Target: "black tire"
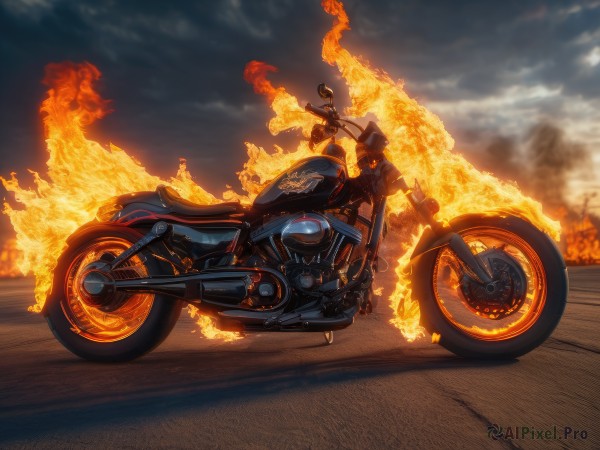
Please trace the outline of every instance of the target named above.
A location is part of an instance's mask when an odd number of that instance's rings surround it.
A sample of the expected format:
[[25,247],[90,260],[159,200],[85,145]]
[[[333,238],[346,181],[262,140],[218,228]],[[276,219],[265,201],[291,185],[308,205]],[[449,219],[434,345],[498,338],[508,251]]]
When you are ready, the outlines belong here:
[[[551,334],[559,322],[565,308],[568,290],[568,282],[566,266],[560,253],[553,241],[545,234],[526,221],[512,216],[502,217],[464,216],[452,222],[453,230],[462,235],[479,232],[506,233],[516,236],[514,242],[524,241],[539,258],[537,272],[546,285],[545,293],[538,296],[545,299],[537,309],[537,316],[533,315],[527,327],[514,336],[509,334],[503,337],[471,335],[468,329],[462,329],[449,318],[444,300],[438,303],[437,290],[434,286],[437,279],[436,269],[440,256],[446,247],[437,248],[422,255],[416,259],[413,268],[412,284],[415,297],[419,300],[421,312],[421,323],[432,336],[436,332],[440,344],[452,352],[463,357],[486,359],[511,359],[526,354],[544,342]],[[530,313],[525,309],[524,316]],[[475,315],[477,320],[481,319]],[[484,318],[489,321],[493,319]]]
[[[122,362],[132,360],[141,356],[155,348],[167,337],[177,321],[184,302],[163,296],[150,294],[135,294],[128,298],[123,305],[116,310],[115,315],[135,299],[141,305],[138,309],[146,314],[145,318],[139,317],[132,333],[114,340],[98,339],[92,331],[86,336],[87,330],[77,332],[73,322],[79,320],[67,298],[72,290],[69,286],[68,280],[75,267],[75,261],[93,245],[109,245],[105,242],[135,243],[142,235],[134,230],[122,227],[108,226],[97,226],[80,232],[72,241],[59,260],[55,273],[52,293],[48,298],[44,311],[49,325],[54,335],[66,348],[79,357],[96,362]],[[172,270],[168,265],[153,258],[147,250],[141,250],[138,260],[148,276],[171,274]],[[89,317],[96,311],[86,305],[84,311],[92,311]],[[138,310],[134,309],[132,316]],[[77,297],[71,294],[72,299]],[[79,307],[76,301],[74,306]]]

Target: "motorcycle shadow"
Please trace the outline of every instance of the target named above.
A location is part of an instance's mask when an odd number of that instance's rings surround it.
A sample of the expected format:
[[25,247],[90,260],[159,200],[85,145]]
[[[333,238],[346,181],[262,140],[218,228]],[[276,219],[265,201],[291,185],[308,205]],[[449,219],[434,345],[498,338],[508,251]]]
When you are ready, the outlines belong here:
[[[278,357],[286,351],[229,351],[221,352],[185,351],[159,355],[135,363],[141,367],[175,364],[184,365],[189,369],[196,366],[211,367],[211,373],[206,381],[212,386],[215,378],[228,386],[258,384],[268,384],[270,393],[275,391],[273,383],[293,383],[297,381],[313,386],[347,381],[400,375],[410,372],[422,372],[454,369],[461,370],[510,365],[519,360],[483,360],[462,358],[442,351],[418,349],[394,349],[341,357],[328,358],[326,354],[316,360],[298,359],[296,363],[289,363],[289,358],[285,358],[283,363]],[[300,356],[303,350],[317,350],[321,348],[325,351],[330,348],[325,344],[313,344],[295,348],[296,355]],[[196,371],[196,376],[193,384],[198,388],[198,382],[203,376],[201,372]],[[235,372],[231,377],[227,377],[230,368]]]
[[311,360],[311,350],[298,349],[290,355],[290,350],[272,351],[260,349],[176,350],[155,353],[132,363],[120,364],[103,364],[85,363],[71,358],[55,360],[51,363],[61,374],[61,382],[70,386],[68,394],[61,397],[40,399],[27,407],[15,417],[7,418],[1,426],[4,443],[26,438],[34,429],[36,436],[52,435],[58,432],[84,431],[121,425],[125,421],[161,420],[170,415],[202,413],[213,408],[233,402],[245,404],[289,394],[299,394],[329,387],[335,389],[336,385],[357,384],[394,377],[398,379],[395,395],[402,395],[402,391],[412,389],[409,382],[403,386],[402,377],[408,373],[455,370],[464,371],[476,368],[513,364],[515,361],[478,361],[462,359],[440,351],[435,347],[429,350],[409,349],[381,350],[377,352],[334,357],[326,351],[318,352],[318,359]]

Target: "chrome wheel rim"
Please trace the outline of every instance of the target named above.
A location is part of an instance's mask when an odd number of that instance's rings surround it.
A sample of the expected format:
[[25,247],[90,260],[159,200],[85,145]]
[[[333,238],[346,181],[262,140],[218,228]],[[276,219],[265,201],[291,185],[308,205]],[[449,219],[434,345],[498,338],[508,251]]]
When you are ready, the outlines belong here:
[[436,302],[445,319],[454,327],[473,338],[489,341],[500,341],[512,338],[524,333],[536,322],[543,309],[546,299],[546,275],[542,262],[532,246],[516,234],[503,229],[488,227],[478,227],[461,232],[461,235],[474,253],[478,254],[493,249],[498,249],[507,254],[521,266],[527,281],[527,286],[523,302],[507,315],[497,320],[493,320],[495,310],[476,311],[460,287],[458,264],[456,257],[449,248],[443,248],[437,255],[434,268],[433,284]]
[[[131,246],[131,242],[120,238],[112,237],[94,241],[79,251],[72,260],[65,279],[65,290],[66,296],[61,305],[64,315],[70,322],[72,331],[91,341],[108,343],[118,341],[129,337],[139,329],[146,319],[154,302],[154,294],[117,294],[126,296],[120,299],[120,306],[113,310],[106,311],[88,301],[83,285],[86,273],[85,268],[94,262],[113,259]],[[148,272],[140,254],[134,256],[113,272],[115,279],[129,279],[149,276]]]

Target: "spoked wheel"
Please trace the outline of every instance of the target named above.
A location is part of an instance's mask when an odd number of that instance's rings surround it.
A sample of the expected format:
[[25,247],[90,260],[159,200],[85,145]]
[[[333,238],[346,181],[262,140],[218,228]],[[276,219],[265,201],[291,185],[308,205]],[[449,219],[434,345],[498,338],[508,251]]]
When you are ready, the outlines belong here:
[[453,226],[473,251],[485,264],[492,276],[492,283],[480,283],[464,266],[448,246],[428,252],[416,264],[413,280],[413,284],[422,309],[422,322],[429,332],[440,335],[440,344],[459,355],[484,358],[500,358],[515,357],[528,352],[543,342],[551,333],[559,321],[565,306],[567,287],[566,271],[562,257],[548,237],[527,222],[517,218],[480,217],[463,219]]
[[[136,358],[151,350],[164,340],[175,324],[181,309],[181,301],[145,293],[101,293],[95,280],[94,264],[110,262],[137,241],[141,235],[130,229],[108,229],[93,229],[79,237],[62,256],[55,272],[54,287],[45,310],[50,327],[61,343],[75,354],[87,359],[99,361],[122,361]],[[131,279],[171,273],[147,252],[141,251],[110,274],[116,279]]]

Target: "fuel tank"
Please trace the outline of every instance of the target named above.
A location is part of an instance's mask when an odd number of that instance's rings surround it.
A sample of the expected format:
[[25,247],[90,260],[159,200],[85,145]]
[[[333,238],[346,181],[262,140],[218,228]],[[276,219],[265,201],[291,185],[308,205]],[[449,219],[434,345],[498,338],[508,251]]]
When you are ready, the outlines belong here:
[[311,210],[323,210],[339,206],[345,201],[347,194],[347,183],[348,177],[345,164],[342,160],[329,156],[315,156],[300,161],[270,182],[256,198],[254,202],[254,208],[259,210],[280,211],[285,211],[289,212]]

